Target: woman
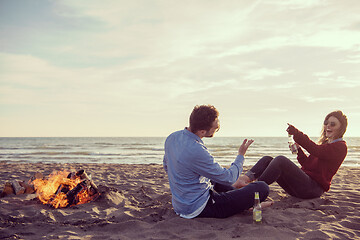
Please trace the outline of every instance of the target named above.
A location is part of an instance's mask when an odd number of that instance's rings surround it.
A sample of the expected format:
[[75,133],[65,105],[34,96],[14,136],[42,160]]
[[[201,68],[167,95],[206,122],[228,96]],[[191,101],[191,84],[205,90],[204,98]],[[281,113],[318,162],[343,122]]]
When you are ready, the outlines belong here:
[[[290,124],[287,131],[293,138],[298,148],[297,159],[301,166],[300,168],[287,158],[283,156],[279,156],[275,158],[268,156],[261,158],[245,175],[241,176],[233,186],[237,188],[243,187],[253,180],[257,179],[265,182],[269,185],[275,181],[288,193],[293,196],[304,199],[320,197],[322,194],[330,189],[331,180],[336,173],[346,156],[347,152],[346,142],[342,139],[347,127],[347,117],[340,111],[335,111],[328,114],[325,119],[323,126],[322,133],[319,140],[319,144],[314,143],[309,137]],[[308,156],[302,151],[303,147],[310,155]]]

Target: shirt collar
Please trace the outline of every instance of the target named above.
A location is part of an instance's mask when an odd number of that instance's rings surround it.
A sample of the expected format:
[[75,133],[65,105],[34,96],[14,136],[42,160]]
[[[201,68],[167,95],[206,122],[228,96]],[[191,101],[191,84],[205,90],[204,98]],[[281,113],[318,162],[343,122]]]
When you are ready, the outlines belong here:
[[203,142],[201,138],[187,129],[187,127],[185,127],[184,130],[185,135],[186,135],[198,141],[203,144]]
[[330,142],[330,143],[334,143],[339,141],[343,141],[343,138],[340,138],[336,139]]

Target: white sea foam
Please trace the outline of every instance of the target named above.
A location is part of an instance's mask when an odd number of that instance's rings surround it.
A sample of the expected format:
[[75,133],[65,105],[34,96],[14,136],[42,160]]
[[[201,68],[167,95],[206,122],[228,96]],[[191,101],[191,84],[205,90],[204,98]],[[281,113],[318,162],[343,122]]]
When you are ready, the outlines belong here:
[[[165,137],[122,137],[116,138],[112,137],[106,138],[73,138],[0,138],[0,161],[28,162],[61,163],[67,162],[90,163],[113,163],[136,164],[152,164],[150,163],[162,164]],[[283,155],[296,162],[296,155],[292,155],[288,148],[287,137],[253,137],[255,141],[248,150],[246,155],[245,166],[251,166],[264,155],[276,156]],[[242,142],[244,138],[240,137],[215,137],[213,138],[204,138],[205,145],[218,162],[222,165],[229,165],[234,160],[239,146]],[[360,138],[346,138],[348,149],[348,154],[343,164],[349,166],[360,166]]]

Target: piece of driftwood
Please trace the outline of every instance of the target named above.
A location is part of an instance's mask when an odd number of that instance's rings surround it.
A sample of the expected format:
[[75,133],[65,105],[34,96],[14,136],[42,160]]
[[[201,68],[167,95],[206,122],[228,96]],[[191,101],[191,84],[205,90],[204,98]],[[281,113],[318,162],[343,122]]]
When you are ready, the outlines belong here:
[[23,194],[25,193],[25,188],[20,185],[18,181],[14,180],[11,183],[13,188],[16,195]]
[[44,177],[42,173],[38,172],[37,172],[29,179],[28,183],[31,185],[34,180],[39,179],[44,179]]
[[27,194],[31,194],[35,192],[34,185],[26,183],[22,181],[19,181],[19,183],[24,189],[25,187],[25,192],[23,193]]
[[15,194],[14,190],[11,183],[10,182],[6,182],[4,186],[4,188],[2,192],[1,193],[0,197],[4,197],[11,194]]

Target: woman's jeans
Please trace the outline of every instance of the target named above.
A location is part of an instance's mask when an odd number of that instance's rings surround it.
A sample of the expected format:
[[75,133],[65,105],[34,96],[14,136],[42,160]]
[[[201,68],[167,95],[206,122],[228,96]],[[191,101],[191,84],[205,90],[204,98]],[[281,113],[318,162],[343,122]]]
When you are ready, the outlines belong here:
[[246,210],[250,208],[254,205],[254,193],[259,192],[260,197],[260,201],[264,201],[267,197],[269,193],[269,186],[264,182],[258,181],[249,184],[243,188],[237,189],[230,186],[215,183],[214,190],[210,190],[210,197],[205,208],[197,217],[218,218],[225,218],[236,214],[242,211]]
[[276,181],[286,192],[295,197],[306,199],[320,197],[324,192],[323,188],[314,180],[311,178],[302,170],[297,166],[289,159],[283,156],[279,156],[275,158],[269,156],[265,156],[258,161],[246,174],[251,180],[258,179],[258,181],[264,181],[269,185]]

